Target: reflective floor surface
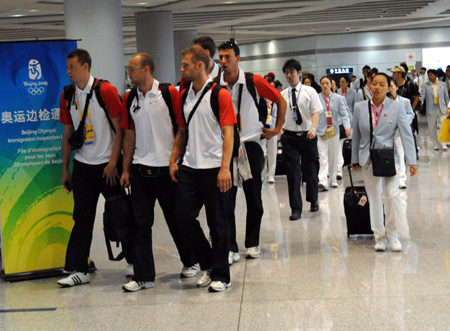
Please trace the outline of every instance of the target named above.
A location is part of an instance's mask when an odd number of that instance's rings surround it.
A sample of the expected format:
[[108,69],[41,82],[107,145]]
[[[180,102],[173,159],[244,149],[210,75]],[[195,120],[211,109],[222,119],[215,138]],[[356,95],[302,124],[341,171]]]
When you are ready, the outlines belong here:
[[[303,218],[295,222],[289,221],[290,210],[285,176],[277,177],[274,185],[264,184],[263,197],[265,210],[261,233],[261,258],[257,260],[245,260],[244,236],[246,207],[243,192],[239,191],[236,213],[241,259],[231,267],[232,287],[224,293],[208,293],[206,289],[196,289],[196,279],[182,280],[178,276],[182,267],[158,205],[153,237],[157,276],[155,288],[132,293],[124,293],[120,287],[125,283],[125,262],[108,262],[100,216],[97,220],[91,254],[99,270],[91,278],[91,284],[70,288],[58,288],[55,278],[9,283],[0,280],[0,330],[450,330],[450,152],[433,151],[427,137],[422,137],[418,175],[408,179],[408,189],[401,191],[402,208],[405,212],[400,229],[403,253],[377,253],[373,250],[374,240],[367,237],[347,238],[345,217],[343,207],[343,192],[349,181],[346,172],[338,188],[319,194],[320,212],[309,213],[309,203],[305,204]],[[355,184],[362,185],[361,172],[354,172]],[[207,232],[205,217],[203,211],[199,219]],[[102,215],[100,202],[98,215]]]

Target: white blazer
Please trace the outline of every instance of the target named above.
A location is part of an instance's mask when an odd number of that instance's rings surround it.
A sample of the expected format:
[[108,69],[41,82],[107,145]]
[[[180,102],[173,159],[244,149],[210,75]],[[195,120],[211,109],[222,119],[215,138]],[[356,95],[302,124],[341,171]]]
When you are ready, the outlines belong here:
[[[406,165],[413,165],[417,164],[415,147],[409,120],[406,114],[403,103],[397,102],[386,97],[382,114],[376,127],[373,133],[373,148],[393,148],[394,144],[394,138],[397,128],[401,138],[406,160]],[[368,104],[370,100],[360,101],[355,105],[353,121],[352,152],[352,157],[351,162],[360,164],[362,166],[368,163],[370,155],[370,118]]]
[[[332,121],[337,135],[339,135],[339,125],[342,124],[344,125],[345,129],[351,128],[348,112],[348,107],[345,98],[342,96],[332,92],[330,92],[330,110],[332,114]],[[324,135],[327,127],[327,123],[325,111],[327,110],[322,91],[319,95],[319,99],[322,105],[323,111],[320,115],[319,123],[316,131],[318,136]]]

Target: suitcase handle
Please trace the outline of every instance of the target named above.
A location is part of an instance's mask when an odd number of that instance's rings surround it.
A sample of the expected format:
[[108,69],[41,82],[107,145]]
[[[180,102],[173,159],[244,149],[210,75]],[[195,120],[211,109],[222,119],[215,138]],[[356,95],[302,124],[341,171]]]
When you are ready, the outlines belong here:
[[351,165],[348,165],[347,167],[349,172],[349,176],[352,190],[353,191],[355,190],[354,187],[352,176],[351,171],[352,170]]

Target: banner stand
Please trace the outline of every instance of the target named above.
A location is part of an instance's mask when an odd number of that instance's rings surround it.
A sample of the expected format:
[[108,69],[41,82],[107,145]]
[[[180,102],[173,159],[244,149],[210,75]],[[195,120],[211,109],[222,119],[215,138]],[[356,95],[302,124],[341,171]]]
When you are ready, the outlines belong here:
[[62,174],[62,137],[64,126],[59,121],[59,110],[60,96],[64,86],[71,83],[66,73],[66,55],[77,47],[77,41],[52,40],[48,41],[14,42],[0,43],[0,79],[2,86],[0,93],[0,209],[1,278],[10,281],[47,277],[60,276],[65,262],[65,253],[72,228],[73,196],[65,193],[60,182]]

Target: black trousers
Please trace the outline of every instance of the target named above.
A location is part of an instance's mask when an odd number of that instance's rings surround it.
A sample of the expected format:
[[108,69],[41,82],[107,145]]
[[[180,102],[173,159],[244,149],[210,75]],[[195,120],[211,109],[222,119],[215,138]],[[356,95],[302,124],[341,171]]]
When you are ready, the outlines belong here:
[[[221,193],[217,185],[217,176],[220,168],[206,169],[194,169],[184,166],[180,166],[176,188],[176,218],[177,222],[183,230],[185,235],[194,251],[194,254],[200,264],[202,270],[212,269],[210,276],[213,281],[222,281],[228,283],[230,282],[230,276],[228,260],[229,244],[229,230],[226,218],[226,199],[229,192]],[[210,232],[212,243],[212,249],[198,221],[196,220],[203,205],[205,206],[207,221]]]
[[283,161],[284,159],[288,183],[289,200],[292,211],[302,211],[301,183],[302,169],[305,177],[306,185],[306,201],[310,202],[314,202],[318,200],[318,184],[319,158],[317,144],[317,136],[313,139],[309,139],[305,136],[298,136],[285,131],[281,138],[283,149]]
[[[253,178],[243,182],[243,188],[246,200],[247,210],[246,224],[245,245],[246,248],[257,246],[259,246],[260,233],[262,217],[264,212],[262,200],[261,196],[262,184],[261,174],[264,166],[264,153],[258,142],[246,142],[245,146],[251,170],[252,177]],[[236,234],[235,207],[236,203],[237,187],[234,185],[230,191],[230,195],[227,204],[227,217],[229,222],[230,232],[230,248],[234,253],[239,251],[236,239]]]
[[[103,170],[107,164],[91,165],[74,160],[72,179],[74,202],[73,218],[75,222],[69,241],[66,253],[65,271],[88,272],[88,259],[90,251],[98,199],[101,193],[105,199],[120,194],[122,189],[117,178],[116,186],[110,186],[106,184],[106,180],[103,176]],[[131,242],[127,242],[121,244],[127,260],[130,264],[132,259]]]
[[175,193],[175,184],[171,179],[169,173],[169,167],[159,167],[159,176],[153,177],[144,177],[139,170],[139,165],[133,164],[131,181],[133,210],[135,218],[136,224],[135,232],[133,238],[133,250],[134,280],[139,281],[155,281],[155,270],[154,259],[152,249],[152,227],[154,223],[154,206],[157,199],[162,210],[170,232],[180,255],[180,259],[185,266],[190,267],[196,263],[192,252],[182,231],[175,221],[175,208],[176,204]]

